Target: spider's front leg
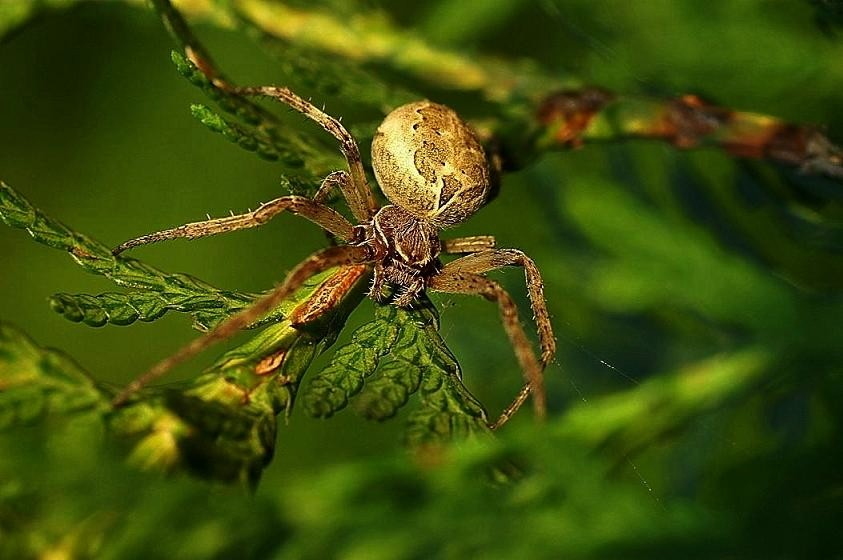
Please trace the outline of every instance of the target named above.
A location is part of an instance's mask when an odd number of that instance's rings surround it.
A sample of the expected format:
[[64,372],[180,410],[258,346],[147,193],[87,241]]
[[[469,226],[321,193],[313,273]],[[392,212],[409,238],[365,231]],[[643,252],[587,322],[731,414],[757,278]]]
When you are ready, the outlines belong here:
[[232,94],[244,96],[262,96],[272,98],[292,108],[318,124],[338,141],[340,149],[348,165],[347,181],[337,182],[357,222],[365,222],[373,217],[378,207],[366,177],[359,148],[356,142],[340,121],[321,110],[286,87],[272,86],[243,87],[232,84],[221,74],[206,53],[192,45],[185,47],[185,54],[213,85],[221,90]]
[[364,247],[344,245],[336,247],[331,247],[318,251],[297,265],[286,277],[282,283],[241,311],[227,318],[210,331],[186,345],[174,354],[158,363],[131,383],[112,400],[113,406],[121,406],[133,395],[149,383],[162,376],[179,364],[191,358],[216,343],[227,339],[257,320],[274,308],[300,288],[306,280],[317,274],[337,266],[369,263],[369,251]]
[[[491,427],[495,429],[507,421],[518,409],[532,391],[536,414],[540,417],[545,416],[546,406],[543,377],[544,366],[555,356],[556,345],[543,294],[543,286],[540,274],[533,261],[522,252],[514,249],[500,250],[488,249],[462,257],[447,264],[440,273],[430,279],[428,287],[435,291],[479,295],[498,304],[504,328],[512,345],[527,382],[525,387]],[[517,306],[508,293],[497,283],[485,277],[483,273],[499,268],[512,265],[524,267],[531,307],[534,311],[543,358],[538,360],[519,320]],[[494,243],[492,238],[484,238],[486,244]]]
[[349,168],[348,180],[337,182],[355,218],[361,223],[373,217],[378,207],[365,174],[359,148],[353,137],[338,120],[302,98],[288,88],[275,86],[243,87],[233,85],[216,77],[209,77],[217,87],[229,92],[245,96],[263,96],[272,98],[298,111],[318,124],[338,141],[340,148]]
[[343,241],[350,241],[354,228],[343,216],[328,206],[302,196],[285,196],[266,202],[255,210],[247,213],[185,224],[177,227],[148,234],[126,241],[112,251],[115,256],[128,249],[152,243],[181,238],[194,239],[242,229],[260,226],[284,211],[299,215],[318,225]]
[[326,204],[330,197],[332,191],[337,188],[343,193],[347,192],[348,188],[351,183],[351,176],[345,171],[335,171],[326,176],[319,188],[313,196],[312,200],[319,203]]

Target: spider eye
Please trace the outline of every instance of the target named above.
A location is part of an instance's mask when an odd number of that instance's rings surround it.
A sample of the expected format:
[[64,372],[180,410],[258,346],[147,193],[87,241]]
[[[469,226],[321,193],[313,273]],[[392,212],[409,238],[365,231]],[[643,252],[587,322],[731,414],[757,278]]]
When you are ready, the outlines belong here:
[[379,127],[372,144],[372,166],[379,185],[387,198],[394,204],[401,207],[418,218],[429,222],[439,228],[449,227],[466,220],[484,204],[489,188],[489,173],[485,153],[471,128],[450,108],[426,100],[401,106],[390,113]]

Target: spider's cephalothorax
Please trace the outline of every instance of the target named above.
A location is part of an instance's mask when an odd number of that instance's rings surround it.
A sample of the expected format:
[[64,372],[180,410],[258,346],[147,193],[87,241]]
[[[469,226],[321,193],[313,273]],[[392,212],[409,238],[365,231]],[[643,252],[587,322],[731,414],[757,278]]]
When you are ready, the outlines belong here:
[[[377,181],[391,204],[379,208],[371,191],[356,142],[340,122],[286,88],[272,86],[245,88],[233,86],[219,78],[209,60],[199,60],[196,51],[186,52],[216,87],[238,95],[268,96],[281,101],[318,123],[338,140],[349,169],[329,174],[314,197],[284,196],[262,204],[257,210],[239,215],[193,223],[135,238],[115,248],[115,254],[135,246],[175,238],[196,238],[260,225],[284,211],[300,215],[323,228],[343,243],[317,252],[297,265],[280,285],[248,307],[219,324],[216,328],[158,364],[132,383],[114,401],[119,405],[147,383],[217,341],[225,339],[274,308],[314,275],[337,266],[366,265],[373,269],[372,299],[381,300],[386,283],[396,288],[397,296],[392,303],[401,306],[411,305],[424,290],[478,295],[498,304],[504,327],[528,383],[492,427],[502,425],[532,393],[537,414],[544,415],[545,402],[542,372],[555,353],[555,342],[545,303],[541,275],[532,260],[517,249],[495,249],[495,239],[487,235],[440,240],[438,231],[465,221],[485,203],[489,188],[489,167],[484,151],[472,129],[450,108],[426,100],[405,105],[389,113],[376,132],[372,146],[372,166]],[[534,313],[542,355],[537,358],[519,320],[517,308],[511,297],[499,284],[485,277],[486,272],[508,266],[521,266],[525,272],[529,299]],[[339,187],[358,225],[354,225],[324,202],[327,191]],[[439,255],[464,254],[443,264]]]
[[441,262],[438,257],[441,250],[441,245],[436,228],[426,221],[420,220],[400,207],[393,205],[389,205],[380,209],[370,224],[360,226],[358,230],[362,234],[357,243],[368,248],[371,252],[373,263],[373,281],[369,295],[376,301],[382,301],[384,284],[388,283],[398,288],[400,293],[393,303],[399,306],[409,306],[425,288],[428,279],[441,270]]

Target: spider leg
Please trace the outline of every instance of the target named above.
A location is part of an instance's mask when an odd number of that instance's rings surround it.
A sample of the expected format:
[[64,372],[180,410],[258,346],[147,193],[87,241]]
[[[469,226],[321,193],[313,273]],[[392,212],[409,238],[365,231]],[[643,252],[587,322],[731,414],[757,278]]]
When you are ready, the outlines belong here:
[[[457,259],[445,265],[441,272],[430,280],[428,287],[433,290],[481,295],[487,299],[498,302],[503,324],[527,380],[527,384],[491,427],[495,429],[507,421],[520,407],[532,390],[537,414],[544,415],[545,401],[542,371],[555,355],[556,345],[543,293],[543,284],[540,273],[534,262],[521,251],[513,249],[498,250],[486,249]],[[517,308],[508,293],[498,284],[486,278],[482,274],[506,266],[520,266],[524,268],[528,294],[535,319],[542,353],[540,362],[536,358],[518,319]],[[467,250],[473,246],[494,245],[494,238],[483,236],[456,239],[444,245],[453,252]]]
[[[538,268],[532,260],[522,251],[515,249],[501,249],[497,250],[485,250],[470,254],[450,262],[443,269],[443,273],[471,272],[477,274],[481,274],[507,266],[521,266],[524,270],[528,294],[536,325],[542,351],[541,358],[542,370],[553,358],[556,351],[556,343],[543,292],[543,282]],[[477,238],[464,238],[470,240]]]
[[420,278],[406,286],[394,301],[393,304],[398,307],[407,307],[417,300],[421,292],[424,290],[425,284],[423,279]]
[[384,274],[382,269],[382,265],[378,263],[373,268],[373,272],[372,281],[368,295],[374,301],[378,303],[383,302],[384,298],[383,292],[386,285]]
[[470,236],[466,237],[455,238],[442,241],[442,251],[449,254],[472,253],[495,248],[496,242],[494,236]]
[[265,203],[255,210],[247,213],[199,222],[188,223],[178,227],[151,233],[126,241],[111,252],[116,255],[128,249],[143,245],[173,239],[182,238],[193,239],[241,229],[260,226],[282,212],[287,211],[306,218],[346,242],[352,238],[353,227],[343,216],[331,208],[307,198],[299,196],[284,196]]
[[[289,106],[314,121],[337,139],[350,171],[350,180],[338,183],[355,218],[360,222],[367,221],[373,217],[378,207],[365,174],[359,149],[353,137],[338,120],[322,111],[287,88],[274,86],[252,87],[239,87],[229,82],[217,69],[215,64],[199,45],[187,43],[184,47],[185,55],[206,77],[215,87],[230,93],[249,96],[265,96],[273,98]],[[185,25],[179,16],[176,21],[169,20],[170,25]]]
[[312,201],[324,204],[328,202],[331,192],[335,188],[339,188],[344,193],[349,187],[351,178],[347,171],[334,171],[324,178],[319,188],[313,196]]
[[503,325],[525,377],[527,384],[513,403],[491,427],[496,428],[503,424],[522,405],[528,393],[532,392],[536,416],[543,418],[546,412],[546,404],[542,374],[543,366],[537,359],[529,341],[519,320],[517,306],[508,293],[497,283],[479,274],[455,270],[448,270],[450,263],[439,274],[431,278],[428,284],[428,288],[435,291],[479,295],[498,304]]
[[368,251],[363,247],[345,245],[336,247],[330,247],[316,252],[293,268],[280,285],[258,299],[248,307],[227,318],[210,331],[186,345],[174,354],[156,364],[142,375],[134,380],[115,397],[112,402],[113,406],[119,406],[149,383],[162,376],[175,366],[193,357],[207,348],[232,336],[271,310],[292,294],[309,278],[321,272],[337,266],[363,263],[368,261]]
[[518,394],[513,400],[499,416],[495,422],[489,425],[489,428],[493,431],[497,430],[511,418],[528,398],[531,392],[531,385],[528,381],[522,388]]
[[355,218],[361,222],[367,221],[373,217],[377,210],[377,205],[365,174],[359,149],[353,137],[338,120],[322,111],[287,88],[275,86],[243,87],[235,86],[216,76],[208,76],[218,88],[232,93],[248,96],[263,96],[270,97],[287,105],[311,119],[336,138],[348,165],[350,174],[350,181],[338,183]]

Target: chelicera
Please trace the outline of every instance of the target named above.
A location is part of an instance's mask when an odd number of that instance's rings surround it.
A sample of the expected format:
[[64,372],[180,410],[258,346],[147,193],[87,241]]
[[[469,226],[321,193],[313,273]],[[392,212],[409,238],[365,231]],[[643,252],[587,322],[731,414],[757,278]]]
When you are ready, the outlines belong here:
[[[368,266],[374,271],[369,297],[382,302],[387,284],[397,289],[391,304],[410,307],[424,290],[479,295],[498,304],[502,321],[526,380],[525,387],[491,427],[496,428],[513,415],[531,393],[538,416],[545,414],[545,397],[542,372],[555,353],[555,341],[546,306],[540,272],[532,260],[518,249],[496,249],[493,236],[477,236],[440,240],[439,231],[465,221],[485,203],[490,184],[489,165],[484,150],[472,129],[450,108],[428,101],[413,102],[391,111],[378,128],[372,144],[372,167],[379,186],[391,204],[379,207],[370,188],[356,142],[339,121],[284,87],[235,87],[216,75],[208,63],[189,50],[188,55],[218,88],[240,95],[269,97],[286,104],[310,118],[336,138],[349,169],[329,174],[313,198],[292,195],[277,198],[248,213],[188,224],[131,239],[113,250],[115,255],[133,247],[176,238],[193,239],[263,224],[284,211],[311,220],[342,243],[316,252],[292,269],[283,282],[257,301],[158,364],[128,386],[114,401],[118,405],[152,380],[216,342],[225,339],[261,317],[298,289],[309,277],[337,266]],[[508,293],[496,282],[485,277],[486,272],[509,266],[523,267],[542,353],[537,357],[519,321],[517,307]],[[356,226],[324,202],[327,194],[338,187],[357,222]],[[439,257],[443,254],[464,255],[444,264]]]

